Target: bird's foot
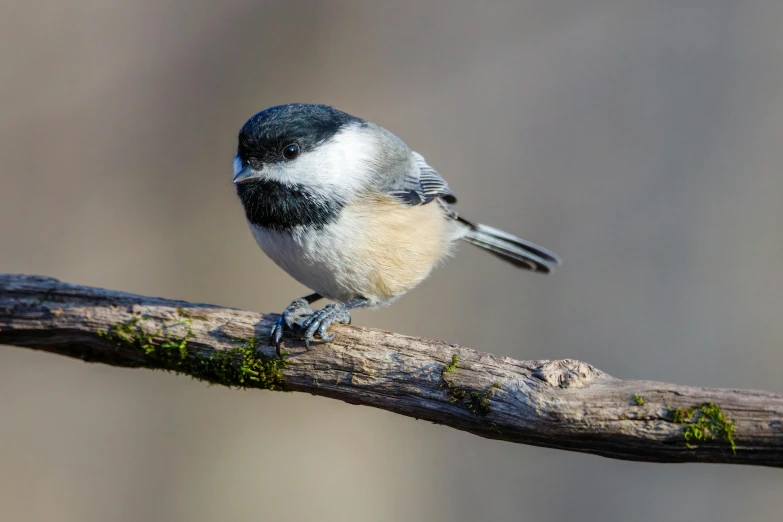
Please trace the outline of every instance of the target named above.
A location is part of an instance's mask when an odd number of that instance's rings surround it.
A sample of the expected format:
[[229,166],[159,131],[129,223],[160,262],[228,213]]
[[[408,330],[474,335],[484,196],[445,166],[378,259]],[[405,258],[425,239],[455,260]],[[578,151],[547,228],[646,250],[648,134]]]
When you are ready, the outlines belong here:
[[270,335],[270,344],[276,347],[277,354],[281,356],[280,349],[280,344],[285,330],[294,331],[295,324],[297,327],[301,321],[313,316],[315,313],[310,306],[311,301],[306,298],[299,298],[290,303],[273,326]]
[[297,330],[305,332],[302,334],[307,350],[317,334],[322,342],[329,342],[335,339],[335,335],[328,334],[328,329],[333,323],[351,324],[351,317],[348,310],[368,305],[368,300],[361,298],[354,299],[345,303],[338,303],[330,304],[319,310],[315,311],[310,308],[310,304],[323,297],[317,293],[293,301],[286,309],[273,326],[270,335],[270,344],[276,347],[277,354],[281,356],[280,345],[285,330],[293,331]]
[[312,312],[310,316],[301,324],[301,328],[305,330],[304,335],[305,348],[309,349],[310,345],[315,339],[316,334],[323,342],[329,342],[335,339],[336,334],[329,334],[328,329],[333,323],[350,324],[351,318],[348,307],[343,303],[330,304],[319,310]]

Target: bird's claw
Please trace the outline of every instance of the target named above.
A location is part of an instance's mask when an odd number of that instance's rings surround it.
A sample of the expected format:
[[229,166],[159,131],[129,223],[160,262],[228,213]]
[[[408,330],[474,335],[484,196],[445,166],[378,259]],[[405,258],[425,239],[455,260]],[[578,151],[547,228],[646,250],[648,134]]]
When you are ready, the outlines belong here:
[[295,300],[288,306],[275,323],[272,328],[270,334],[270,344],[275,346],[278,356],[281,355],[280,349],[280,345],[283,336],[286,329],[293,331],[295,326],[298,326],[298,321],[310,317],[315,313],[304,298],[300,298]]
[[301,328],[305,330],[304,335],[305,348],[309,349],[310,345],[315,339],[316,334],[323,342],[332,342],[335,338],[337,334],[329,334],[328,329],[333,323],[350,324],[351,320],[350,314],[343,303],[330,304],[319,310],[315,311],[301,324]]
[[304,330],[303,336],[306,348],[309,349],[316,336],[323,342],[331,342],[336,338],[335,334],[329,334],[328,329],[333,323],[351,324],[351,317],[344,303],[330,304],[319,310],[314,311],[303,297],[292,302],[281,315],[272,328],[270,334],[270,344],[276,347],[277,355],[281,355],[280,346],[285,331]]

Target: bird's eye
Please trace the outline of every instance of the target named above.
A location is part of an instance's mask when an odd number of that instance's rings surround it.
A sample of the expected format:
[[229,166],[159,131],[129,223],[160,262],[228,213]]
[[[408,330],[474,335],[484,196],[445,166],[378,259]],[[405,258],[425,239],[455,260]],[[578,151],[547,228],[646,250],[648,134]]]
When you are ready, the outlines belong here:
[[300,146],[294,143],[286,146],[283,150],[283,154],[284,158],[288,160],[292,160],[297,157],[300,153]]

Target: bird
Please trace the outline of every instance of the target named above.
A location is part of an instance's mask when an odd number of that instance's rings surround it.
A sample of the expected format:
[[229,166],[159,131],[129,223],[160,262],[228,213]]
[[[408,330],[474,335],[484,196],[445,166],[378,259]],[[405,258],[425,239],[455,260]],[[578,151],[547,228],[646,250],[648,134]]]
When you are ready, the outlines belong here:
[[[308,351],[316,338],[325,343],[336,339],[328,330],[334,323],[351,324],[350,309],[388,305],[426,279],[434,268],[451,255],[457,242],[468,242],[519,268],[539,273],[549,273],[562,262],[554,252],[495,228],[470,221],[455,212],[456,196],[444,178],[396,135],[380,126],[327,105],[298,103],[273,106],[255,114],[241,127],[233,167],[233,182],[247,222],[257,244],[270,259],[313,293],[292,301],[271,328],[270,341],[280,355],[284,332],[299,333]],[[310,305],[324,298],[334,302],[314,311]]]

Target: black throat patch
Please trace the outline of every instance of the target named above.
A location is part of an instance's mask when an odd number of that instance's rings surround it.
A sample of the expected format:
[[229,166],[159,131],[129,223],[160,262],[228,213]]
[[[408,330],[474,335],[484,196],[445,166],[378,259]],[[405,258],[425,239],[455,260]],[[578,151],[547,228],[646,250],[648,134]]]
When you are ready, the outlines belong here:
[[344,204],[341,200],[327,200],[309,191],[301,185],[290,186],[279,182],[265,179],[260,179],[236,185],[237,193],[244,208],[247,219],[251,224],[280,231],[286,231],[298,227],[310,227],[319,229],[336,220]]

